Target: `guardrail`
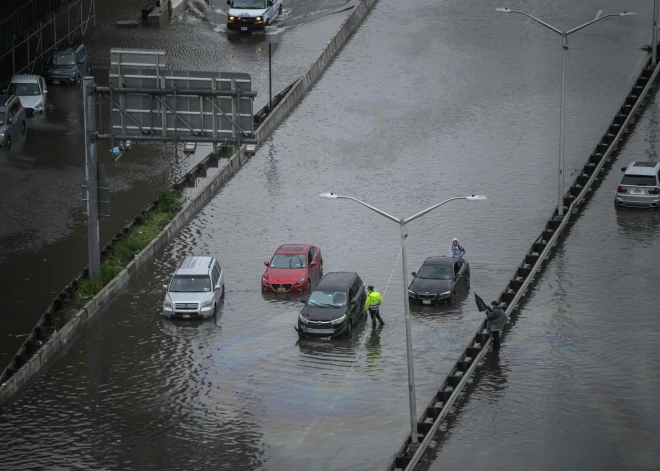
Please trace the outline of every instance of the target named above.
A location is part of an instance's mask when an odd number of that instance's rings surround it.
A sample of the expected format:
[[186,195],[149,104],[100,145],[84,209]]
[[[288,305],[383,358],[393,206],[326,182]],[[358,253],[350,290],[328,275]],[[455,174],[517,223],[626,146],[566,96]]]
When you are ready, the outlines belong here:
[[[506,312],[510,317],[514,312],[517,305],[535,280],[535,276],[540,270],[558,241],[573,215],[578,215],[578,209],[592,189],[605,165],[610,159],[627,128],[632,122],[643,101],[660,71],[660,65],[653,68],[649,59],[628,96],[602,138],[589,158],[582,171],[566,194],[563,203],[569,209],[560,217],[556,208],[542,233],[534,242],[515,274],[497,300],[506,306]],[[425,438],[417,447],[411,447],[409,436],[403,446],[395,456],[394,461],[388,469],[392,471],[398,470],[413,471],[420,463],[433,438],[474,371],[487,352],[491,342],[491,336],[486,331],[486,320],[484,319],[476,333],[425,410],[417,424],[418,433]]]
[[[84,267],[66,286],[49,305],[26,338],[16,354],[0,375],[0,385],[4,383],[10,378],[27,362],[56,331],[57,327],[57,314],[66,307],[67,300],[74,300],[80,280],[88,276],[88,267]],[[211,153],[204,158],[169,188],[178,191],[193,185],[197,178],[204,177],[209,167],[218,167],[223,152],[227,158],[232,153],[223,148]],[[114,244],[126,238],[138,227],[144,223],[146,212],[157,206],[158,198],[145,207],[108,242],[101,250],[101,261],[105,260],[106,256],[111,252]],[[255,125],[259,124],[268,113],[267,106],[255,114]],[[273,104],[279,103],[293,85],[293,83],[273,98]]]

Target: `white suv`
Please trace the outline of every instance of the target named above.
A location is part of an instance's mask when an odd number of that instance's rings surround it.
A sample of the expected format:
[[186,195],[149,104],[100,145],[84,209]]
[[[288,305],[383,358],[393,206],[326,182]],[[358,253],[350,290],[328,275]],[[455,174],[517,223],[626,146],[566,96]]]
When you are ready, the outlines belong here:
[[631,207],[657,208],[660,203],[660,163],[648,162],[633,162],[621,170],[625,172],[620,184],[617,188],[615,195],[615,202],[616,206]]
[[186,256],[179,265],[169,285],[162,285],[166,292],[163,304],[163,316],[167,318],[209,318],[214,316],[225,295],[224,276],[223,272],[215,257],[207,256]]

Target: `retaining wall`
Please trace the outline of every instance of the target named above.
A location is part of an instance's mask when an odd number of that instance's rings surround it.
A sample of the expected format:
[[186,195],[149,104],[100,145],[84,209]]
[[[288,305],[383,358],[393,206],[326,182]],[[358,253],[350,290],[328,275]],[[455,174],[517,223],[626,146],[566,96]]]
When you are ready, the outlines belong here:
[[[77,284],[87,273],[87,267],[68,285],[51,305],[28,337],[10,365],[0,377],[0,407],[39,374],[45,366],[65,352],[68,346],[75,340],[75,336],[89,320],[104,309],[117,293],[128,284],[132,277],[138,274],[141,268],[151,262],[157,253],[167,246],[181,229],[211,200],[219,188],[224,184],[241,168],[248,158],[243,145],[238,153],[233,155],[226,166],[218,172],[195,197],[185,203],[184,207],[153,241],[129,263],[126,268],[91,300],[59,331],[54,330],[54,319],[58,308],[62,308],[63,300],[75,296]],[[287,89],[277,104],[265,117],[259,112],[261,124],[254,133],[260,146],[284,120],[325,71],[378,0],[361,0],[352,13],[345,19],[335,36],[327,44],[322,53],[304,76]],[[182,189],[198,173],[204,174],[209,166],[218,161],[217,154],[210,154],[178,183],[174,185],[174,189]],[[156,200],[148,206],[128,225],[113,238],[113,242],[122,238],[140,224],[145,212],[158,204]],[[108,251],[112,242],[100,252],[103,258]]]
[[[628,127],[634,124],[638,117],[646,96],[660,72],[660,65],[653,68],[649,57],[639,76],[610,125],[563,199],[564,212],[563,216],[558,216],[558,207],[553,213],[542,233],[534,242],[498,299],[510,317],[515,313],[518,305],[536,280],[537,276],[556,248],[566,234],[569,222],[577,217],[588,198],[602,181],[606,171],[610,168],[619,145],[626,137]],[[422,414],[417,423],[417,431],[422,442],[418,446],[412,445],[409,435],[388,469],[391,471],[400,470],[410,471],[426,465],[424,455],[454,403],[488,350],[492,339],[486,328],[485,318],[474,336]]]

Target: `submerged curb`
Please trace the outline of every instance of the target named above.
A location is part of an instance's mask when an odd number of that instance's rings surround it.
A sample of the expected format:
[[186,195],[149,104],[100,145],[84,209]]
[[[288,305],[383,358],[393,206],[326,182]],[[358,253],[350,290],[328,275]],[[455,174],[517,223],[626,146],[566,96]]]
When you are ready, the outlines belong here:
[[[41,372],[48,364],[60,357],[75,340],[76,336],[85,325],[111,302],[115,295],[127,285],[133,277],[176,237],[178,233],[215,195],[219,189],[236,174],[249,158],[245,153],[245,145],[239,151],[230,157],[228,163],[213,177],[208,181],[200,192],[184,204],[183,208],[163,230],[109,283],[98,293],[59,330],[54,332],[46,342],[0,386],[0,407],[15,395]],[[302,77],[297,80],[277,105],[267,116],[254,133],[260,147],[279,125],[283,122],[331,64],[333,60],[343,48],[352,34],[361,24],[378,0],[360,0],[354,10],[342,23],[336,34],[326,45],[320,56]],[[16,364],[16,360],[29,352],[28,345],[32,345],[46,316],[53,315],[52,308],[56,301],[48,309],[10,364]],[[214,154],[210,154],[197,167],[205,172],[210,160],[218,159]],[[75,292],[75,286],[84,273],[83,271],[64,291]],[[5,380],[8,367],[0,378]],[[123,229],[113,240],[117,239],[125,231]],[[176,184],[174,189],[180,189],[182,185]]]

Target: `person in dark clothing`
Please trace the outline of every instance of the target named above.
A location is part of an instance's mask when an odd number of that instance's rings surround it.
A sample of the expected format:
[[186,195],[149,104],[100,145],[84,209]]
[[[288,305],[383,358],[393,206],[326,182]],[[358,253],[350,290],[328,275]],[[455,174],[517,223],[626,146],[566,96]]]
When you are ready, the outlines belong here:
[[507,322],[508,317],[503,307],[498,305],[497,301],[492,301],[490,307],[486,310],[487,322],[487,331],[492,334],[493,340],[493,348],[496,350],[500,349],[500,334]]

